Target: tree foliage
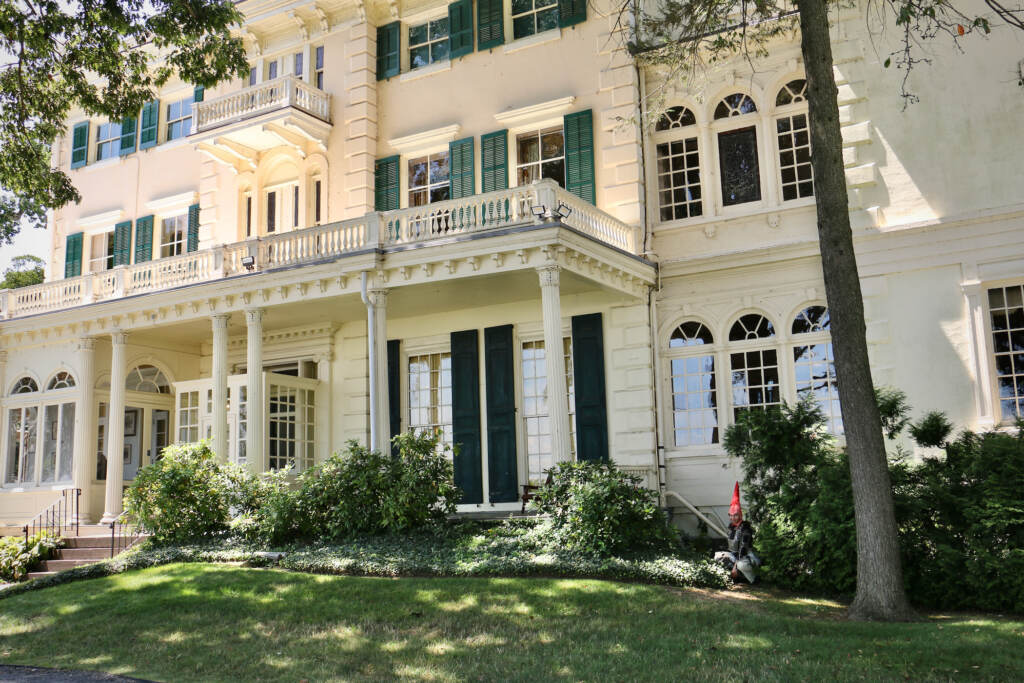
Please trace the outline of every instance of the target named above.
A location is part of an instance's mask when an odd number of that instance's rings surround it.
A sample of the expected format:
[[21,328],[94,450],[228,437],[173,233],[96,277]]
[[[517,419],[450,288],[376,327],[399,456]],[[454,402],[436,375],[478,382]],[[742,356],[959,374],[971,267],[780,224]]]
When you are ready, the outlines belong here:
[[42,259],[33,255],[22,255],[12,259],[11,266],[4,271],[4,276],[0,283],[0,289],[14,289],[44,282],[44,263]]
[[74,108],[82,108],[88,114],[117,120],[136,115],[143,104],[174,76],[195,85],[210,86],[235,75],[242,75],[248,68],[241,39],[230,32],[243,18],[230,0],[0,0],[0,244],[9,243],[23,219],[31,227],[45,226],[45,212],[81,200],[68,175],[50,162],[53,142],[65,132],[66,121]]

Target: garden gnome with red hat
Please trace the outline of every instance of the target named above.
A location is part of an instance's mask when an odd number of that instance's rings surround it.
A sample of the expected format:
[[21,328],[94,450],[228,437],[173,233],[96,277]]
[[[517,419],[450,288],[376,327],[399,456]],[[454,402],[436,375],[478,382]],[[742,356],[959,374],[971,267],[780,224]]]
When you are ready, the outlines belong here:
[[754,552],[752,547],[753,541],[753,530],[749,522],[743,520],[740,498],[739,482],[736,482],[729,510],[729,518],[730,522],[727,535],[728,551],[717,552],[714,559],[722,564],[729,570],[734,581],[745,581],[752,583],[756,580],[757,568],[760,564],[760,560]]

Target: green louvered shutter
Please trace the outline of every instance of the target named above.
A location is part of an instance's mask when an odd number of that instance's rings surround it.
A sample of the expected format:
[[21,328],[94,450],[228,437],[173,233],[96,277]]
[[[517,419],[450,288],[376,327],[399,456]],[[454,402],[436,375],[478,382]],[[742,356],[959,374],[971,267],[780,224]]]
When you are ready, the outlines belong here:
[[396,21],[377,28],[377,49],[376,66],[377,80],[384,80],[399,74],[400,68],[400,21]]
[[133,117],[130,117],[123,120],[121,124],[121,133],[119,153],[122,156],[135,152],[136,146],[137,120]]
[[470,137],[449,143],[449,173],[450,199],[456,199],[471,196],[475,193],[474,160],[474,139]]
[[587,0],[559,0],[559,27],[567,27],[586,21],[586,16]]
[[86,165],[88,156],[88,146],[90,122],[82,122],[74,126],[72,135],[71,168],[75,169]]
[[595,204],[594,153],[592,118],[592,109],[564,116],[564,131],[566,166],[566,190],[591,204]]
[[134,262],[139,263],[150,261],[152,257],[154,216],[150,215],[136,219],[135,239]]
[[458,0],[448,6],[449,22],[449,58],[454,59],[473,52],[473,13],[472,0]]
[[519,499],[517,488],[516,418],[514,366],[513,330],[512,325],[485,328],[485,348],[487,431],[490,502],[513,502]]
[[450,338],[452,385],[452,405],[453,439],[458,446],[458,453],[454,458],[454,482],[462,491],[461,503],[483,503],[479,379],[479,358],[478,343],[479,337],[477,329],[452,333]]
[[572,356],[575,393],[577,456],[578,461],[608,461],[608,436],[602,318],[600,313],[572,317]]
[[203,102],[204,98],[205,88],[201,85],[197,85],[194,89],[193,101],[197,103],[199,102]]
[[159,118],[159,101],[152,101],[144,105],[141,114],[141,121],[139,139],[139,149],[143,150],[157,145]]
[[77,233],[67,235],[66,240],[65,263],[65,278],[75,277],[81,275],[82,263],[83,235],[82,231]]
[[199,240],[199,217],[200,209],[199,204],[194,204],[189,207],[188,212],[187,252],[193,252],[198,250]]
[[482,50],[499,46],[504,43],[503,30],[503,0],[477,0],[477,49]]
[[502,130],[481,136],[481,169],[482,175],[481,192],[489,192],[508,189],[507,130]]
[[399,208],[400,183],[399,178],[399,157],[398,155],[375,161],[375,210],[380,211],[394,210]]
[[115,225],[114,232],[113,261],[113,266],[129,265],[131,261],[132,229],[132,221],[125,221]]
[[[387,340],[387,355],[389,402],[389,427],[390,439],[392,440],[401,433],[401,391],[400,340]],[[397,455],[397,450],[392,445],[392,455]]]

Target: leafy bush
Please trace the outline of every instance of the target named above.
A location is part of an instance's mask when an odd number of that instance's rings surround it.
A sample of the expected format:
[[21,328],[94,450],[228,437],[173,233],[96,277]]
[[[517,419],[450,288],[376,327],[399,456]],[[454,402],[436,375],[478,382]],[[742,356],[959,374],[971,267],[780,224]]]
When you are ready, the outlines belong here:
[[395,437],[396,455],[370,451],[352,440],[346,450],[300,476],[298,489],[292,492],[279,490],[269,497],[257,515],[261,539],[277,544],[298,538],[330,540],[344,539],[360,533],[395,533],[418,529],[442,521],[453,512],[460,493],[453,483],[452,461],[437,451],[437,436],[408,433]]
[[155,540],[162,542],[181,542],[222,533],[228,528],[232,505],[241,500],[237,481],[244,478],[243,473],[229,472],[232,468],[218,463],[207,441],[197,443],[172,445],[165,449],[158,461],[139,470],[134,481],[125,494],[125,508],[135,521],[152,534]]
[[[913,461],[898,453],[890,462],[896,516],[899,527],[905,582],[912,602],[940,608],[979,608],[1024,611],[1024,504],[1020,503],[1024,485],[1024,429],[1015,435],[994,432],[980,435],[967,432],[946,445],[946,456]],[[757,529],[756,543],[765,579],[796,589],[848,594],[854,592],[856,577],[856,537],[847,457],[824,432],[824,422],[816,406],[808,402],[766,411],[747,411],[725,435],[725,447],[732,455],[742,457],[749,517]],[[952,429],[944,415],[934,414],[915,423],[917,433],[928,447],[945,441]]]
[[533,509],[551,516],[551,531],[560,543],[569,549],[604,556],[617,555],[634,552],[665,552],[678,548],[679,542],[658,504],[657,494],[641,485],[641,478],[621,472],[612,464],[602,463],[574,462],[561,464],[552,469],[550,482],[539,489],[531,504]]
[[918,445],[928,447],[940,447],[945,446],[949,437],[953,430],[953,425],[942,412],[932,411],[925,415],[918,421],[909,424],[908,430],[912,438]]
[[27,544],[23,536],[0,537],[0,581],[19,581],[40,563],[50,557],[52,552],[61,545],[60,539],[52,534],[44,531],[29,537]]

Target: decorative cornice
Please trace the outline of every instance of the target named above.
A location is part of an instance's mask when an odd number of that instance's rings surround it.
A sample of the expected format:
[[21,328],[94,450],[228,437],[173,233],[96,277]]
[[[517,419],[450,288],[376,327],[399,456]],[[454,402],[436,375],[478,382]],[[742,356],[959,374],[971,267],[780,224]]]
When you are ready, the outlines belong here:
[[81,217],[76,220],[75,224],[78,228],[87,229],[97,227],[105,227],[110,226],[117,222],[124,217],[126,212],[123,208],[113,210]]
[[568,96],[495,114],[494,118],[500,123],[509,127],[520,126],[538,122],[558,116],[569,110],[575,100],[575,96]]
[[389,139],[386,143],[404,155],[422,151],[451,142],[455,139],[461,128],[458,123],[443,127],[429,130],[402,137]]

